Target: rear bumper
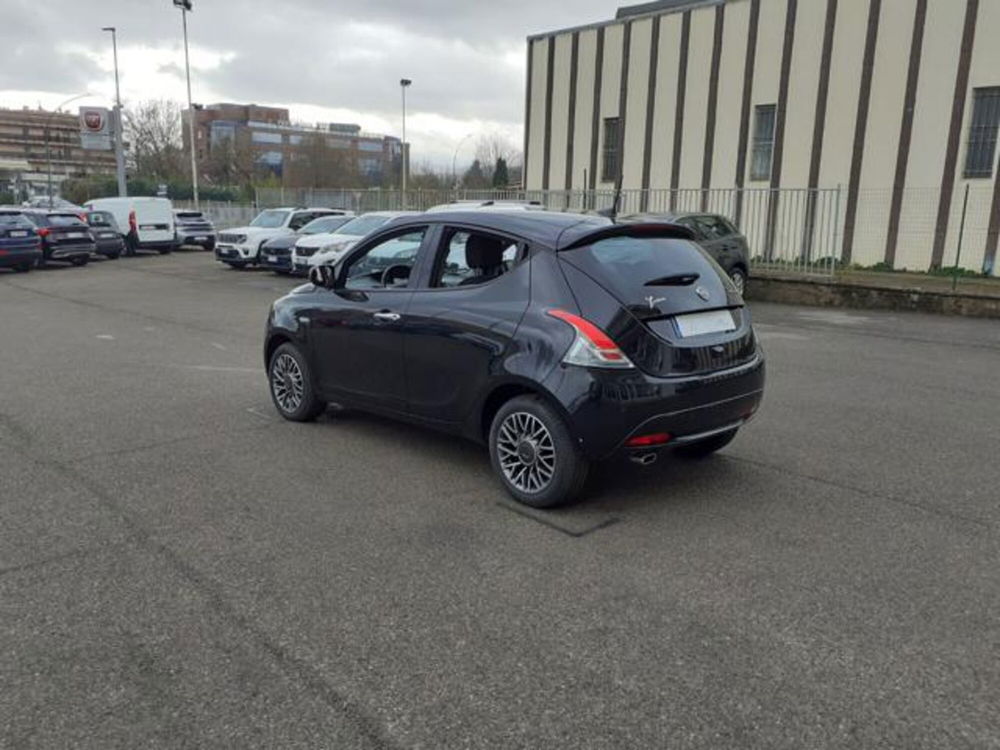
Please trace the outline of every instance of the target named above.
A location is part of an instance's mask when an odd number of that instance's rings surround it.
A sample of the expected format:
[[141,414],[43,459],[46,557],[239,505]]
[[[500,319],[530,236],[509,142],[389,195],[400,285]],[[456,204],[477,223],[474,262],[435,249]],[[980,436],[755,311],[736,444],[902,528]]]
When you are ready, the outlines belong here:
[[42,258],[42,251],[35,245],[27,247],[10,247],[0,248],[0,267],[10,267],[19,266],[26,263],[35,264]]
[[108,256],[120,255],[124,250],[124,240],[119,237],[112,239],[101,239],[96,242],[96,252],[101,255]]
[[54,245],[45,249],[44,253],[45,259],[58,260],[64,260],[84,256],[88,257],[97,251],[97,245],[92,242],[67,245]]
[[547,380],[548,389],[563,406],[572,432],[585,455],[594,460],[607,458],[617,453],[635,450],[625,446],[630,437],[667,432],[672,440],[656,448],[679,446],[743,424],[755,413],[763,397],[765,368],[763,356],[759,353],[753,361],[737,367],[701,375],[673,378],[656,378],[637,371],[594,370],[569,366],[558,366]]
[[140,237],[139,246],[140,249],[153,249],[157,250],[164,249],[173,249],[177,247],[177,243],[174,239],[168,240],[142,240]]
[[214,233],[208,232],[206,233],[183,233],[179,234],[177,244],[183,246],[196,246],[210,249],[214,247],[216,243],[216,237]]

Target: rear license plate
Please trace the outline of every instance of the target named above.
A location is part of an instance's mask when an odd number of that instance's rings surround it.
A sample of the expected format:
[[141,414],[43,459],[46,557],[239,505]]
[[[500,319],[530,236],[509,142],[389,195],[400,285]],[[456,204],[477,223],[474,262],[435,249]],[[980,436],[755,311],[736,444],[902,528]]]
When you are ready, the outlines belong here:
[[207,241],[208,237],[198,236],[200,237],[195,237],[194,240],[196,242],[202,242]]
[[140,225],[139,229],[144,230],[151,231],[160,229],[162,227],[159,225]]
[[266,258],[267,262],[277,262],[277,257],[273,255],[267,255]]
[[86,237],[85,233],[79,232],[70,232],[63,235],[69,239],[78,239]]
[[99,236],[104,239],[111,239],[115,237],[116,236],[112,233],[103,233]]
[[26,237],[30,235],[27,231],[11,231],[8,233],[11,238],[17,238]]
[[728,310],[717,310],[675,316],[675,321],[679,332],[682,337],[687,337],[713,333],[732,331],[736,329],[736,324],[732,312]]

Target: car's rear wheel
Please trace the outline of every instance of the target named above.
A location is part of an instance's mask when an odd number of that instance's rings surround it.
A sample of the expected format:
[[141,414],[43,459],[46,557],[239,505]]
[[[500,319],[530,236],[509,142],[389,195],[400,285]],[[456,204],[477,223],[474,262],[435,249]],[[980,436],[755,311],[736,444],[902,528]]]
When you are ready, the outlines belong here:
[[30,271],[32,267],[32,263],[21,263],[14,266],[15,271],[23,273]]
[[492,466],[509,493],[520,502],[536,508],[549,508],[571,501],[580,491],[585,483],[589,466],[572,437],[562,417],[541,398],[534,396],[518,396],[503,405],[494,418],[490,429],[489,444]]
[[81,256],[75,256],[70,259],[71,264],[75,266],[84,266],[89,262],[90,258]]
[[300,422],[313,421],[326,409],[326,403],[319,399],[315,393],[311,371],[303,355],[293,344],[285,343],[278,347],[271,356],[268,371],[268,378],[272,399],[279,413],[287,420]]
[[738,292],[742,295],[745,293],[746,281],[746,273],[742,268],[736,267],[731,270],[729,274],[732,281]]
[[674,453],[684,458],[697,459],[705,458],[713,454],[727,445],[734,439],[738,431],[738,427],[725,432],[717,434],[703,440],[676,448]]

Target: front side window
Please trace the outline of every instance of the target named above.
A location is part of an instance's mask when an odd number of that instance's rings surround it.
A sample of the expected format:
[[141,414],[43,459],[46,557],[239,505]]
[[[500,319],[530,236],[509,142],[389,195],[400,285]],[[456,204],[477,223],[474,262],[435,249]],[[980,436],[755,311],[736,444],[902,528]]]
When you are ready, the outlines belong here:
[[408,282],[427,228],[422,227],[409,230],[382,240],[359,255],[352,258],[344,269],[344,287],[348,289],[367,290],[405,287]]
[[750,181],[766,181],[771,179],[776,109],[776,105],[758,105],[755,109]]
[[318,217],[317,213],[307,212],[294,214],[289,223],[289,228],[296,231],[308,224]]
[[619,136],[620,118],[604,118],[604,126],[602,158],[602,182],[613,182],[617,180],[619,168]]
[[264,228],[278,228],[284,225],[289,213],[288,211],[273,209],[269,209],[261,212],[249,225],[253,227]]
[[300,231],[302,235],[307,235],[325,233],[330,233],[337,229],[347,222],[350,218],[341,216],[325,216],[316,219],[303,226]]
[[372,232],[387,222],[390,218],[383,216],[365,215],[352,219],[340,227],[336,233],[341,234],[357,236],[363,236]]
[[972,113],[964,174],[965,178],[988,178],[992,176],[996,151],[998,128],[1000,124],[1000,87],[974,88]]
[[467,286],[486,283],[507,272],[516,261],[518,253],[518,243],[512,240],[482,233],[456,229],[445,232],[444,243],[440,251],[432,283],[433,287],[450,287]]

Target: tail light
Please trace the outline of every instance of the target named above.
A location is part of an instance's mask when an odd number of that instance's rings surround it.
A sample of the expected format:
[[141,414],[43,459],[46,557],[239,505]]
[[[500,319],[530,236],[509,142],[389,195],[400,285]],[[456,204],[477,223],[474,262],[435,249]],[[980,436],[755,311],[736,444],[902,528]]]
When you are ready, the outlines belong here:
[[136,214],[133,208],[129,213],[128,218],[129,227],[131,231],[137,231],[137,223]]
[[49,235],[51,231],[47,228],[42,227],[44,228],[38,228],[36,231],[39,237],[45,237]]
[[589,367],[614,368],[626,369],[635,367],[628,358],[605,332],[586,319],[560,309],[548,310],[548,314],[565,322],[573,327],[576,335],[574,341],[565,354],[562,361],[567,364]]
[[652,434],[642,435],[630,438],[626,442],[626,447],[648,447],[662,445],[668,443],[671,439],[670,433],[650,433]]

